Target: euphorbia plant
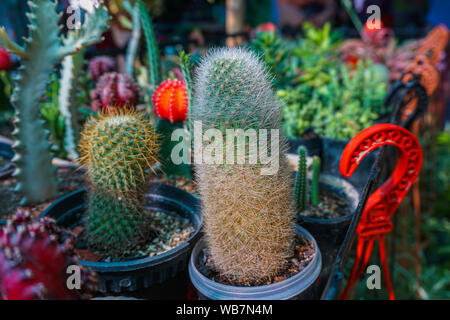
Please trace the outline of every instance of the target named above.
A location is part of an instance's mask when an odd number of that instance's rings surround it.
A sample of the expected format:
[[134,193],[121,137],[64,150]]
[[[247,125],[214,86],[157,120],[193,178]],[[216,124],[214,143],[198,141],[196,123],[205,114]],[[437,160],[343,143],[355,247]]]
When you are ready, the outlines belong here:
[[85,230],[87,235],[88,243],[91,248],[109,256],[118,257],[133,253],[140,244],[144,244],[149,235],[148,220],[145,215],[144,198],[145,191],[152,166],[156,163],[156,154],[158,149],[157,140],[154,130],[144,115],[128,109],[123,109],[106,114],[101,114],[90,119],[85,126],[80,143],[82,165],[87,166],[87,178],[90,186],[88,208],[85,220]]
[[37,202],[56,196],[57,184],[55,171],[51,164],[50,143],[47,138],[48,134],[44,128],[40,115],[39,104],[40,98],[46,93],[46,86],[50,79],[50,75],[54,67],[66,56],[74,54],[86,46],[98,42],[102,34],[107,28],[108,14],[105,8],[96,8],[93,13],[86,15],[86,19],[82,27],[74,33],[69,34],[66,38],[61,37],[58,23],[60,16],[56,11],[56,2],[52,0],[33,0],[28,2],[30,10],[28,14],[29,22],[29,36],[25,41],[25,47],[20,46],[8,38],[5,28],[0,28],[0,45],[4,47],[10,52],[19,56],[22,66],[19,74],[16,78],[12,102],[16,109],[15,129],[14,133],[15,139],[14,149],[16,154],[14,160],[16,167],[15,175],[18,181],[17,188],[23,195],[23,202]]
[[[206,163],[196,164],[197,181],[202,203],[202,209],[207,246],[215,267],[221,275],[238,282],[252,285],[261,283],[264,279],[280,272],[288,263],[288,258],[293,255],[294,234],[294,213],[291,180],[287,163],[284,154],[286,147],[285,139],[276,135],[280,128],[280,107],[271,87],[270,76],[256,55],[243,49],[224,49],[211,52],[201,63],[197,70],[196,81],[196,97],[192,112],[193,121],[201,121],[204,129],[214,129],[219,131],[225,139],[230,132],[226,129],[258,130],[266,129],[272,141],[270,151],[279,164],[279,169],[271,174],[263,174],[264,165],[261,160],[268,150],[259,149],[256,163],[250,163],[246,152],[244,164],[230,163]],[[235,135],[229,137],[234,143]],[[279,145],[279,151],[274,147]]]

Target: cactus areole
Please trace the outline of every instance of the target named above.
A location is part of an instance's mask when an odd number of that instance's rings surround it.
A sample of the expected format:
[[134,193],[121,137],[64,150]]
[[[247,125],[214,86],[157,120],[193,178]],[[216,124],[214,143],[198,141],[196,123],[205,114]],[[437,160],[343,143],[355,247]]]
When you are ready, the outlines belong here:
[[171,122],[180,121],[185,121],[187,117],[188,103],[188,97],[185,82],[178,80],[174,80],[168,79],[160,84],[154,93],[152,100],[154,107],[154,113],[160,118]]
[[77,264],[77,258],[74,253],[75,238],[71,236],[64,235],[52,219],[44,218],[38,222],[32,222],[29,216],[24,212],[18,211],[14,218],[8,221],[7,225],[0,230],[0,298],[7,300],[22,300],[55,299],[61,300],[76,299],[82,297],[81,291],[68,289],[68,267],[74,267],[81,271],[81,288],[85,293],[94,289],[96,284],[94,274]]

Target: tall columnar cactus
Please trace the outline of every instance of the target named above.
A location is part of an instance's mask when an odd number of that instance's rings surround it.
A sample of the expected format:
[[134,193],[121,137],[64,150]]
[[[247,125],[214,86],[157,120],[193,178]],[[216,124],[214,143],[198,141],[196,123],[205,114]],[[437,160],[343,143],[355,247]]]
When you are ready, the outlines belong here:
[[300,212],[304,211],[307,207],[307,168],[306,157],[307,151],[304,146],[300,146],[298,150],[299,157],[298,170],[296,176],[295,184],[294,188],[295,200],[297,208]]
[[[196,171],[204,218],[205,233],[210,254],[217,270],[224,276],[242,283],[253,284],[259,283],[265,278],[274,275],[286,266],[288,259],[293,253],[294,230],[294,210],[292,196],[292,185],[286,160],[284,154],[286,147],[286,140],[282,138],[276,141],[279,145],[279,154],[275,155],[279,161],[279,169],[274,175],[261,175],[262,164],[259,158],[256,164],[197,164]],[[280,106],[273,93],[269,76],[265,67],[253,53],[243,49],[221,49],[211,53],[201,62],[196,75],[196,97],[192,115],[194,121],[202,121],[204,129],[214,128],[220,130],[225,137],[228,129],[269,129],[280,129]],[[259,156],[268,150],[258,150]]]
[[127,6],[130,6],[128,10],[130,15],[132,16],[132,31],[131,38],[128,45],[126,54],[125,65],[125,72],[131,77],[133,77],[134,71],[134,66],[137,50],[139,45],[139,41],[141,36],[141,30],[140,15],[139,6],[137,2],[133,7],[127,2],[123,4],[127,3]]
[[319,194],[319,178],[320,172],[321,160],[319,157],[315,156],[313,157],[312,166],[312,171],[311,192],[311,203],[316,206],[318,205],[320,201]]
[[56,2],[52,0],[32,0],[28,2],[30,10],[27,15],[29,20],[29,37],[25,39],[26,43],[25,47],[21,47],[9,39],[4,28],[0,28],[0,45],[20,57],[22,65],[19,75],[15,79],[15,86],[12,101],[16,109],[15,129],[14,133],[16,140],[14,147],[16,154],[14,160],[16,167],[15,175],[18,180],[17,188],[24,196],[23,202],[37,202],[56,196],[57,183],[54,169],[51,164],[50,143],[48,139],[48,132],[44,129],[39,110],[39,101],[46,91],[46,86],[50,79],[50,75],[55,65],[61,61],[65,56],[76,53],[84,47],[98,41],[107,27],[108,14],[105,8],[96,8],[92,14],[87,15],[85,22],[79,31],[70,35],[66,39],[61,38],[58,23],[60,16],[55,10]]
[[145,6],[142,1],[138,1],[139,10],[141,22],[142,27],[146,41],[147,46],[147,50],[149,73],[149,83],[154,91],[160,82],[160,74],[159,53],[158,44],[157,46],[156,37],[153,28],[152,20]]
[[67,56],[63,59],[62,66],[59,92],[58,97],[59,110],[64,119],[65,128],[64,137],[64,148],[66,151],[69,159],[74,160],[78,158],[78,154],[76,149],[80,134],[80,130],[78,112],[78,87],[77,82],[83,67],[84,61],[84,49],[71,56]]
[[80,143],[81,161],[88,169],[87,174],[90,186],[88,210],[85,221],[85,226],[89,245],[94,249],[111,256],[122,256],[133,251],[137,245],[141,244],[147,240],[149,235],[148,222],[145,216],[144,199],[145,188],[148,181],[149,172],[156,161],[155,155],[158,149],[157,140],[153,129],[143,115],[129,110],[125,110],[107,115],[100,115],[96,118],[92,118],[85,126]]

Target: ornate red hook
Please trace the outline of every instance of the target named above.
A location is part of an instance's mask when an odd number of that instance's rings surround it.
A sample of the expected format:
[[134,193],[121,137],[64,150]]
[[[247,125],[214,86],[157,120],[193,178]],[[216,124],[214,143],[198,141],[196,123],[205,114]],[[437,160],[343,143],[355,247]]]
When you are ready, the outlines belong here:
[[422,164],[422,149],[416,137],[409,131],[402,127],[392,124],[376,124],[362,131],[349,142],[343,152],[340,163],[340,171],[343,176],[350,177],[364,157],[378,147],[389,145],[397,147],[399,155],[396,167],[389,179],[369,197],[357,228],[358,240],[355,260],[347,286],[339,299],[346,299],[350,290],[359,279],[369,260],[375,240],[379,240],[380,257],[387,287],[389,294],[389,299],[395,299],[390,278],[386,257],[384,241],[386,233],[392,231],[393,225],[390,219],[417,178],[420,172]]

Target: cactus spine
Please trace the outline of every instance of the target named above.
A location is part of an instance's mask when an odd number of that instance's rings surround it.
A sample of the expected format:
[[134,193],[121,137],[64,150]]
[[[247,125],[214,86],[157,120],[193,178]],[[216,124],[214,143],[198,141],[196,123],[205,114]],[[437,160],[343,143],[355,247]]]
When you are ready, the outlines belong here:
[[[261,175],[262,163],[258,160],[257,164],[196,164],[196,171],[204,218],[205,233],[209,251],[215,266],[221,275],[245,284],[259,284],[266,278],[274,275],[285,267],[288,260],[292,255],[294,236],[294,210],[292,198],[292,186],[284,153],[286,149],[286,140],[280,137],[279,144],[279,169],[274,175]],[[196,98],[192,112],[193,120],[201,121],[205,129],[216,128],[226,137],[226,129],[280,129],[280,106],[274,96],[266,68],[253,53],[243,49],[221,49],[210,53],[199,65],[196,76]],[[260,149],[259,155],[265,151]]]
[[145,188],[147,184],[149,172],[156,161],[155,157],[158,147],[154,130],[143,115],[126,109],[107,115],[100,115],[96,118],[92,118],[85,126],[80,143],[81,157],[81,163],[88,168],[87,177],[90,185],[89,206],[85,221],[86,231],[90,247],[108,256],[121,256],[133,253],[137,246],[145,242],[149,237],[148,222],[145,216],[144,197]]
[[298,170],[296,176],[295,184],[294,188],[295,200],[297,208],[300,212],[304,211],[307,207],[307,170],[306,155],[307,151],[304,146],[300,146],[298,150],[299,158]]
[[38,202],[56,196],[57,184],[55,171],[51,164],[50,144],[48,140],[48,134],[43,125],[39,110],[39,101],[46,91],[46,86],[50,79],[50,74],[57,63],[63,58],[80,50],[84,47],[98,41],[100,36],[107,27],[108,14],[104,8],[97,8],[93,14],[87,15],[85,23],[75,36],[70,36],[63,41],[59,34],[58,21],[61,17],[56,11],[56,2],[51,0],[33,0],[28,2],[30,10],[27,14],[29,21],[29,36],[26,40],[26,48],[21,47],[9,39],[4,28],[0,29],[0,45],[21,57],[22,66],[19,74],[15,79],[15,86],[12,101],[16,109],[15,129],[14,133],[16,141],[14,147],[16,154],[14,160],[16,167],[15,175],[18,181],[17,188],[24,196],[22,203],[29,202]]
[[319,197],[319,177],[321,162],[320,158],[316,156],[313,157],[312,166],[312,171],[311,192],[311,203],[316,206],[318,205],[320,200]]

